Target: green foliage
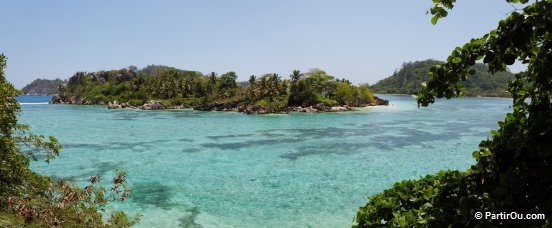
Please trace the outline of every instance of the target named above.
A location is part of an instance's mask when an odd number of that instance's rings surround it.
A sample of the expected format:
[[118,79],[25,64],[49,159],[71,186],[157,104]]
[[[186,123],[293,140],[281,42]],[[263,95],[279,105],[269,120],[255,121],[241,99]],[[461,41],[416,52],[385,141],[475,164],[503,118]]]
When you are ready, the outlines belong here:
[[317,98],[317,103],[322,103],[327,106],[334,106],[338,105],[338,102],[334,100],[318,95]]
[[130,195],[132,191],[126,187],[126,172],[118,169],[116,177],[113,180],[113,186],[107,189],[100,185],[100,176],[94,176],[90,178],[91,184],[82,189],[74,186],[70,183],[65,181],[60,181],[56,183],[51,182],[48,186],[42,188],[32,195],[14,196],[8,197],[8,207],[11,212],[17,214],[22,217],[26,226],[35,226],[39,227],[50,226],[81,227],[130,227],[138,221],[140,216],[129,218],[124,212],[116,211],[112,212],[108,220],[108,224],[104,222],[102,213],[109,202],[126,200]]
[[[189,108],[198,105],[202,104],[202,102],[201,98],[172,98],[174,99],[164,100],[163,99],[163,104],[169,108],[174,107]],[[145,102],[141,102],[142,105]]]
[[[51,136],[47,138],[41,135],[36,135],[29,133],[29,126],[18,124],[17,119],[21,107],[14,97],[20,94],[6,79],[4,75],[4,69],[6,65],[6,57],[0,53],[0,226],[19,227],[50,227],[54,226],[77,227],[107,227],[111,226],[128,227],[138,221],[138,217],[130,220],[123,212],[115,212],[106,224],[102,218],[102,214],[108,202],[118,200],[125,200],[131,192],[126,186],[126,173],[121,170],[113,180],[113,186],[107,190],[99,184],[99,176],[91,178],[91,185],[81,189],[65,181],[55,182],[49,178],[36,174],[29,168],[30,159],[37,161],[37,157],[42,156],[47,163],[59,154],[61,147],[56,139]],[[76,78],[76,83],[90,83],[86,79]]]
[[4,75],[4,69],[6,66],[6,59],[4,55],[0,53],[0,155],[0,208],[5,208],[7,205],[7,197],[14,195],[21,194],[23,190],[28,189],[29,185],[36,184],[42,185],[45,180],[30,170],[29,165],[29,160],[34,158],[41,153],[47,161],[57,156],[59,152],[60,147],[55,138],[49,137],[46,142],[44,136],[29,134],[29,126],[17,124],[17,117],[20,110],[20,106],[15,97],[21,94],[6,79]]
[[227,98],[233,96],[235,93],[238,86],[236,82],[238,76],[237,76],[235,72],[228,72],[226,73],[221,75],[218,79],[217,85],[217,89],[219,93],[223,98]]
[[295,82],[292,82],[290,86],[290,92],[288,100],[288,104],[291,106],[308,106],[316,104],[317,100],[317,98],[316,94],[314,90],[308,83],[305,79],[302,79]]
[[272,102],[276,97],[283,96],[287,95],[287,82],[281,79],[278,74],[266,74],[258,78],[253,76],[249,81],[248,90],[248,95],[249,100],[254,101],[261,99],[266,99]]
[[374,100],[373,94],[366,85],[361,85],[357,86],[353,85],[348,81],[343,79],[339,80],[323,71],[319,69],[313,69],[305,75],[302,74],[298,71],[294,71],[291,77],[290,83],[289,102],[288,102],[290,106],[298,105],[301,106],[307,106],[314,105],[318,103],[323,103],[329,106],[341,105],[362,106],[371,104]]
[[128,101],[129,104],[136,107],[142,105],[147,101],[145,100],[136,99],[132,99]]
[[46,79],[37,79],[30,83],[24,87],[22,89],[23,94],[34,95],[50,95],[57,94],[59,93],[59,89],[66,81],[60,80],[62,79],[57,78],[52,80]]
[[350,82],[342,81],[337,83],[337,88],[335,94],[335,98],[338,103],[343,105],[346,104],[352,106],[361,106],[365,104],[370,104],[374,103],[375,99],[373,93],[366,84],[357,86],[352,85]]
[[[393,74],[393,75],[378,82],[371,87],[375,93],[404,94],[413,94],[423,89],[422,83],[428,80],[430,69],[437,64],[443,62],[434,60],[426,60],[420,61],[404,63],[401,69]],[[507,89],[507,82],[515,77],[508,71],[504,71],[493,73],[488,72],[488,66],[477,62],[474,66],[470,67],[468,71],[472,71],[472,75],[467,76],[467,80],[460,82],[465,88],[464,95],[469,96],[478,96],[505,97],[509,96]],[[461,58],[453,58],[452,61],[456,61]]]
[[[165,100],[180,105],[184,103],[188,105],[197,105],[199,99],[206,97],[213,101],[220,99],[228,99],[238,94],[239,87],[236,82],[237,75],[233,72],[229,72],[219,77],[214,75],[205,76],[198,72],[181,70],[171,67],[151,65],[137,72],[133,66],[125,69],[87,73],[79,72],[72,76],[61,90],[58,98],[65,103],[82,104],[104,104],[116,100],[121,103],[129,102],[136,106],[142,105],[149,100]],[[186,102],[181,101],[178,99],[184,99]]]
[[[64,103],[81,104],[105,104],[115,100],[121,103],[127,102],[134,106],[139,106],[150,100],[161,100],[168,108],[179,107],[192,107],[202,105],[207,103],[244,102],[248,104],[255,105],[262,101],[272,106],[309,106],[321,103],[332,106],[340,104],[344,105],[361,106],[369,104],[373,101],[373,96],[367,87],[355,86],[344,80],[339,80],[320,69],[313,69],[305,75],[295,69],[290,80],[283,79],[277,74],[265,74],[259,77],[251,76],[248,82],[236,83],[237,77],[236,72],[229,72],[218,76],[214,72],[206,75],[193,71],[185,71],[170,67],[150,65],[143,69],[138,71],[134,68],[88,73],[78,72],[68,80],[67,85],[61,88],[59,96],[53,99]],[[287,100],[285,105],[281,100],[284,96]]]
[[334,77],[330,75],[329,75],[324,71],[320,69],[314,69],[312,70],[306,74],[308,76],[303,80],[306,80],[307,84],[309,84],[316,94],[318,94],[326,98],[330,98],[334,96],[336,88],[336,81]]
[[354,86],[347,82],[337,82],[335,96],[336,101],[341,104],[347,104],[352,101],[357,97],[358,92],[359,91],[355,90]]
[[[434,102],[436,98],[450,98],[462,95],[464,86],[459,82],[465,81],[476,61],[482,60],[491,72],[503,71],[517,60],[527,65],[527,70],[516,74],[514,78],[507,83],[513,99],[513,112],[507,114],[504,121],[499,122],[499,129],[492,131],[492,137],[481,142],[478,150],[472,153],[477,162],[465,174],[454,171],[441,173],[436,176],[429,176],[420,180],[398,183],[392,188],[371,198],[367,205],[359,209],[355,226],[366,227],[382,223],[406,227],[417,226],[491,227],[496,226],[527,227],[551,226],[552,202],[552,164],[552,76],[552,1],[534,1],[520,11],[515,11],[499,23],[497,29],[454,50],[445,63],[439,63],[429,71],[430,78],[417,97],[419,105],[426,106]],[[509,212],[546,214],[546,220],[502,220],[476,219],[473,212]],[[441,9],[450,9],[455,1],[434,0],[436,9],[431,11],[436,19],[444,17]],[[509,1],[524,3],[528,1]]]
[[387,226],[400,227],[421,226],[446,227],[450,224],[469,224],[469,220],[475,213],[474,209],[484,197],[472,196],[465,198],[461,198],[461,196],[469,195],[473,188],[469,180],[464,172],[456,171],[442,171],[435,175],[429,175],[418,180],[407,180],[396,183],[392,188],[369,198],[370,203],[359,209],[356,219],[357,223],[353,225],[356,227],[362,227]]
[[283,108],[287,106],[287,102],[288,100],[287,96],[279,96],[281,97],[276,97],[272,99],[272,101],[265,99],[263,99],[256,101],[254,105],[258,106],[262,106],[276,109],[278,110]]
[[358,107],[358,104],[369,104],[374,102],[375,100],[375,98],[372,91],[370,90],[368,85],[364,84],[366,85],[360,85],[357,89],[357,95],[356,99],[357,105]]

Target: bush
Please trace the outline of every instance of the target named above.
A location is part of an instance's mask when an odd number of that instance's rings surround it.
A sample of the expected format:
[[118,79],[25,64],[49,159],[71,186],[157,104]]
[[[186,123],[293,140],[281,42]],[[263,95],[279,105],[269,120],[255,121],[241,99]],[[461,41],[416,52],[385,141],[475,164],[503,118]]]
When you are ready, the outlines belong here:
[[183,104],[183,100],[180,98],[175,98],[171,99],[163,100],[163,102],[166,107],[170,107],[181,106]]
[[163,100],[163,103],[168,107],[182,107],[187,108],[199,105],[203,104],[202,103],[202,99],[200,98],[175,98],[171,99]]
[[102,94],[96,95],[88,94],[84,99],[87,101],[92,102],[94,104],[100,104],[101,102],[105,103],[109,102],[109,99],[107,97]]
[[327,106],[334,106],[339,105],[337,104],[339,103],[334,100],[320,96],[317,96],[317,103],[322,103]]
[[279,109],[283,108],[287,106],[287,97],[283,96],[279,96],[281,97],[276,97],[271,103],[270,101],[266,99],[262,99],[258,101],[253,105],[257,106],[261,106],[268,107],[272,108]]
[[430,224],[435,227],[445,227],[451,224],[467,224],[473,217],[476,210],[480,205],[479,201],[483,196],[469,195],[473,190],[470,180],[464,172],[456,171],[442,171],[435,175],[429,175],[419,180],[409,180],[398,182],[390,189],[369,198],[369,203],[358,210],[356,220],[357,223],[352,227],[361,227],[390,226],[395,227],[426,226]]
[[182,99],[182,105],[186,107],[191,107],[195,106],[200,105],[203,103],[203,98],[198,98],[192,97],[190,98],[186,98]]

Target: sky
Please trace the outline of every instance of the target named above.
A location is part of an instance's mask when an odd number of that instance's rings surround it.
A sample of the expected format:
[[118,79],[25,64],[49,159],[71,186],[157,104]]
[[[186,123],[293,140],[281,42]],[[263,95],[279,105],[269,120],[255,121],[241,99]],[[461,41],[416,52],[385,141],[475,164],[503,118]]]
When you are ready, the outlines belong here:
[[[171,66],[182,69],[199,71],[205,73],[235,71],[244,82],[251,74],[277,73],[286,78],[295,68],[304,71],[319,67],[334,76],[348,79],[355,83],[374,83],[389,76],[405,62],[429,59],[444,60],[453,49],[496,28],[499,20],[504,18],[514,8],[503,0],[459,0],[453,11],[436,25],[430,23],[431,16],[425,13],[431,5],[432,0],[397,0],[391,1],[337,0],[190,0],[183,1],[147,0],[0,0],[0,51],[8,57],[6,76],[18,89],[37,78],[68,78],[78,71],[91,71],[118,69],[133,65],[141,68],[151,64]],[[523,67],[518,65],[510,69],[515,72]]]

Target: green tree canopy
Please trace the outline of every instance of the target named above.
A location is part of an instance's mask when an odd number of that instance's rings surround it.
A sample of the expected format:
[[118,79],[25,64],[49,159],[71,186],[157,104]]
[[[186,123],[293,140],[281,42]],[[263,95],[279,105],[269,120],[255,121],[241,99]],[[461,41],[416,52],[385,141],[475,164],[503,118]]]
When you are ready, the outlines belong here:
[[[513,99],[513,113],[508,113],[504,121],[499,122],[499,129],[492,132],[492,138],[482,141],[478,150],[472,153],[477,162],[466,172],[450,171],[424,177],[420,180],[400,182],[390,189],[370,198],[368,204],[359,209],[354,226],[363,227],[382,225],[439,227],[452,225],[453,227],[468,226],[550,226],[552,211],[552,139],[552,107],[551,103],[552,81],[552,1],[536,1],[526,5],[522,10],[515,10],[499,23],[498,27],[482,37],[475,39],[453,51],[445,63],[439,63],[430,70],[429,79],[417,98],[419,106],[427,106],[439,98],[450,98],[462,95],[463,89],[461,82],[474,72],[468,68],[481,59],[491,72],[505,71],[506,66],[518,61],[527,65],[527,70],[516,74],[514,79],[507,83]],[[475,212],[510,212],[546,214],[546,220],[493,220],[486,218],[478,219],[474,217]],[[432,0],[436,4],[431,8],[432,24],[448,14],[447,10],[454,6],[455,0]],[[510,0],[509,2],[526,4],[528,0]]]
[[[116,70],[93,72],[78,72],[69,79],[66,85],[61,87],[59,95],[53,98],[53,103],[85,104],[103,105],[113,102],[124,103],[124,107],[138,107],[151,100],[156,100],[161,102],[168,108],[197,107],[212,107],[222,104],[226,107],[235,106],[245,107],[250,106],[270,106],[274,112],[281,111],[290,106],[310,106],[322,103],[328,106],[342,105],[359,106],[375,105],[380,104],[382,100],[377,100],[368,89],[356,86],[345,80],[339,80],[320,69],[313,69],[305,75],[296,70],[290,75],[290,79],[282,79],[278,74],[270,73],[259,76],[251,76],[247,82],[237,82],[238,75],[234,72],[228,72],[219,76],[213,72],[207,75],[194,71],[181,70],[171,67],[150,65],[143,69],[138,70],[133,67]],[[346,94],[337,95],[338,83],[347,83],[347,89]],[[359,95],[364,91],[364,96]]]

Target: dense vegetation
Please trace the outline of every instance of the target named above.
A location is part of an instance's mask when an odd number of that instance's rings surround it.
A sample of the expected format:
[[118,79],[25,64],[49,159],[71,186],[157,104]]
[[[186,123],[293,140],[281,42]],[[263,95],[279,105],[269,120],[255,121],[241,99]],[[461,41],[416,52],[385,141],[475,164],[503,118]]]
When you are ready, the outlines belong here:
[[131,191],[125,187],[126,175],[125,171],[119,171],[117,175],[113,180],[113,186],[106,190],[100,183],[100,177],[96,176],[90,178],[91,184],[83,189],[77,187],[66,181],[54,179],[40,175],[32,171],[29,166],[30,161],[42,157],[48,162],[57,156],[61,147],[53,136],[47,138],[29,133],[29,126],[17,124],[20,107],[15,97],[21,94],[5,79],[4,72],[6,61],[4,54],[0,54],[0,227],[50,227],[54,226],[75,227],[106,227],[110,226],[127,227],[135,223],[138,218],[130,219],[122,212],[113,212],[106,222],[102,219],[102,212],[109,201],[122,200],[127,198]]
[[304,74],[296,70],[290,75],[290,79],[283,79],[277,74],[265,74],[258,77],[253,75],[247,82],[238,83],[236,72],[229,72],[219,75],[212,73],[205,75],[195,71],[185,71],[170,67],[152,65],[140,70],[135,67],[131,67],[124,69],[89,73],[79,72],[69,79],[67,84],[60,89],[59,96],[54,98],[54,102],[65,103],[88,104],[106,104],[113,101],[127,102],[134,106],[139,106],[150,100],[160,100],[168,107],[178,108],[191,107],[215,103],[241,103],[253,106],[261,106],[270,107],[280,110],[289,106],[309,106],[321,103],[328,106],[344,105],[353,106],[362,106],[378,104],[379,100],[374,97],[367,85],[356,86],[346,80],[336,78],[319,69],[314,69]]
[[66,83],[67,82],[58,78],[53,80],[45,79],[37,79],[32,82],[21,89],[22,93],[26,95],[52,95],[57,94],[59,93],[59,89],[62,85]]
[[[430,60],[425,60],[423,61],[404,63],[401,69],[397,71],[391,76],[382,80],[371,86],[371,88],[375,93],[394,94],[413,94],[423,89],[422,83],[428,80],[429,69],[442,61]],[[484,96],[507,97],[510,95],[507,91],[507,82],[513,79],[514,75],[508,71],[504,71],[493,73],[491,73],[486,65],[481,63],[476,63],[475,65],[470,67],[469,70],[474,70],[473,74],[466,78],[468,79],[459,83],[465,86],[463,93],[467,96]]]
[[[445,171],[416,180],[399,182],[392,188],[370,198],[368,204],[359,209],[354,226],[365,227],[388,225],[407,227],[493,227],[497,226],[520,227],[551,227],[552,210],[552,147],[552,1],[533,1],[523,9],[514,11],[498,24],[497,29],[454,50],[445,63],[440,63],[430,69],[430,77],[417,98],[419,105],[426,106],[434,102],[436,98],[461,96],[463,87],[459,82],[464,81],[470,73],[469,68],[482,59],[492,73],[502,71],[517,60],[527,65],[527,70],[516,74],[514,79],[508,82],[508,88],[513,99],[513,112],[507,114],[504,121],[499,122],[499,129],[492,132],[492,138],[481,141],[479,150],[473,152],[473,156],[478,162],[465,172],[455,171]],[[483,215],[480,220],[474,216],[476,212],[508,213],[513,212],[520,214],[544,214],[546,219],[534,220],[508,220],[492,219]],[[452,9],[455,0],[432,0],[435,4],[430,11],[434,16],[431,22],[436,23],[438,19],[447,16],[447,9]],[[510,0],[510,2],[527,4],[528,0]]]

